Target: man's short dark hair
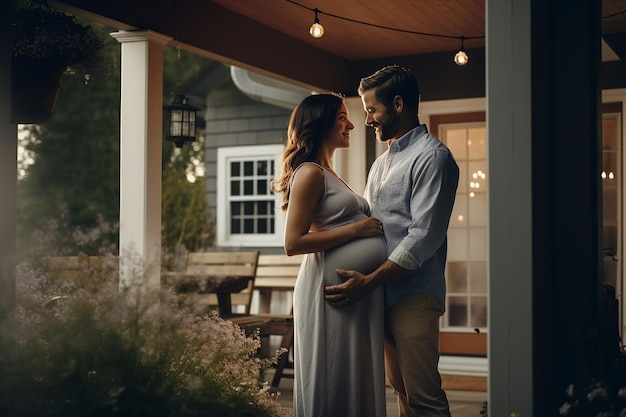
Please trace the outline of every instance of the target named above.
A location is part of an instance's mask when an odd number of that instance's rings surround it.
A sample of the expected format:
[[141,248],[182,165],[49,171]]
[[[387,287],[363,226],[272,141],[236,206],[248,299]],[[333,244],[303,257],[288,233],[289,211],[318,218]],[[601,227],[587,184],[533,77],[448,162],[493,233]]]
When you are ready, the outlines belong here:
[[362,78],[359,85],[358,90],[359,95],[363,95],[365,91],[376,89],[375,95],[377,100],[388,107],[392,107],[394,96],[401,96],[405,105],[412,111],[417,114],[419,99],[419,86],[417,80],[410,70],[397,65],[390,65],[380,69],[370,76]]

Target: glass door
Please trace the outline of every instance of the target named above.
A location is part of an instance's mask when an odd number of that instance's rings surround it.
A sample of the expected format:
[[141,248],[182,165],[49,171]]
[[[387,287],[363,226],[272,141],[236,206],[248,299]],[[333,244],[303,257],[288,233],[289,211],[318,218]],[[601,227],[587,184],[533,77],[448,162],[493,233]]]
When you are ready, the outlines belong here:
[[488,247],[487,243],[488,199],[487,137],[484,112],[473,113],[436,116],[431,117],[431,131],[436,135],[449,147],[460,169],[459,185],[448,231],[448,254],[446,268],[446,281],[447,287],[446,312],[442,318],[440,348],[441,354],[449,354],[486,356],[486,341],[488,309]]

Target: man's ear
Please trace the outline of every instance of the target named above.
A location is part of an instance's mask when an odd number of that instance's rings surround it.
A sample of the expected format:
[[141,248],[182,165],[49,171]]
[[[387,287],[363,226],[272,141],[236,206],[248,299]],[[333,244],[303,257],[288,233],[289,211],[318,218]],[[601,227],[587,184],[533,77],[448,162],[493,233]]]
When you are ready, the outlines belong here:
[[394,98],[393,102],[395,110],[397,113],[401,113],[403,109],[403,100],[401,96],[397,95]]

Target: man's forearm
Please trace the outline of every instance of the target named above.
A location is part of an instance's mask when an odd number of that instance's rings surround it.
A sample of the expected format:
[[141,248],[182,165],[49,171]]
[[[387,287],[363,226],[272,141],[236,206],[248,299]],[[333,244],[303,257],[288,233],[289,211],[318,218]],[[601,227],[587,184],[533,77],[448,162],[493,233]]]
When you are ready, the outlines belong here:
[[380,286],[384,284],[390,280],[402,275],[408,271],[389,259],[388,259],[383,263],[374,271],[370,274],[368,276],[372,285],[376,287]]

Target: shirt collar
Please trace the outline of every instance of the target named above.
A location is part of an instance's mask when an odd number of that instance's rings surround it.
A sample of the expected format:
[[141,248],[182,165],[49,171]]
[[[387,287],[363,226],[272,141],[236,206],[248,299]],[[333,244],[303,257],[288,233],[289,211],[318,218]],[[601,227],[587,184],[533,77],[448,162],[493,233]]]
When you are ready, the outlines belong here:
[[419,139],[420,137],[428,132],[426,124],[422,124],[417,126],[398,139],[392,142],[389,147],[390,151],[399,152],[407,147],[413,142]]

